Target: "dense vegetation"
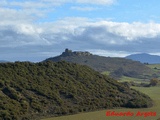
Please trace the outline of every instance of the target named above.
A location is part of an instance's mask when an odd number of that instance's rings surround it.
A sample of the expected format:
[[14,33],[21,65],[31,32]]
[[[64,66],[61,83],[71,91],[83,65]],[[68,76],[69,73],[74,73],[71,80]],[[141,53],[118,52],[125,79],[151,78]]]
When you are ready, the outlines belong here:
[[[123,76],[131,77],[135,78],[148,79],[153,78],[155,75],[153,71],[150,68],[143,64],[137,61],[133,61],[128,59],[122,58],[105,57],[96,55],[89,54],[88,52],[73,52],[70,50],[71,51],[66,51],[64,52],[60,55],[56,57],[52,57],[45,60],[47,61],[49,60],[57,62],[58,61],[65,61],[73,63],[76,63],[89,66],[90,67],[97,71],[101,72],[108,71],[111,77],[118,78],[122,77]],[[85,54],[88,53],[87,55]]]
[[[42,119],[43,120],[160,120],[160,119],[157,118],[160,118],[160,102],[159,95],[160,87],[158,86],[156,87],[132,87],[135,89],[141,92],[146,94],[152,98],[154,103],[154,106],[149,108],[143,108],[139,109],[139,108],[134,109],[130,108],[122,108],[116,109],[102,110],[92,112],[82,113],[81,113],[74,115],[62,116],[58,117],[54,117]],[[125,112],[129,111],[135,114],[132,116],[105,116],[106,112],[107,111],[114,111],[119,113],[121,112]],[[149,116],[152,114],[147,113],[145,118],[144,115],[140,116],[136,116],[137,112],[140,112],[138,111],[143,112],[155,112],[157,113],[156,116]]]
[[45,116],[57,116],[76,113],[86,111],[91,111],[101,109],[111,108],[116,107],[131,107],[133,108],[148,107],[152,106],[152,102],[150,98],[143,94],[121,84],[112,79],[97,72],[86,66],[85,66],[63,62],[56,62],[47,61],[49,62],[34,63],[26,62],[4,63],[0,63],[0,118],[4,120],[16,120],[20,119],[25,120],[29,119],[29,120]]

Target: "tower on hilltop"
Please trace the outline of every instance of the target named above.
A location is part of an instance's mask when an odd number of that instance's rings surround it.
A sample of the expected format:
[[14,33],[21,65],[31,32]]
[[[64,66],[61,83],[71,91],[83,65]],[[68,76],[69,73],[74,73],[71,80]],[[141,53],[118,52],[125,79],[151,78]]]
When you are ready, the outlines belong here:
[[62,56],[88,56],[92,55],[92,54],[88,52],[76,51],[72,52],[72,50],[69,50],[67,47],[64,52],[63,51]]
[[65,50],[65,53],[72,53],[72,50],[69,50],[67,47]]

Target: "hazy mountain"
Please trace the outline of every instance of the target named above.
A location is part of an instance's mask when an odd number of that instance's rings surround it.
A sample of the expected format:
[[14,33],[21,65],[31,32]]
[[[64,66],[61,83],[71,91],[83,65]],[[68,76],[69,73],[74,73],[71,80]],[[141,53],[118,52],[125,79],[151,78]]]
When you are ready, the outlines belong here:
[[104,57],[103,56],[93,55],[92,54],[88,52],[84,52],[78,51],[73,52],[70,50],[66,49],[61,55],[54,57],[49,58],[44,61],[48,61],[49,60],[57,62],[58,61],[65,61],[73,63],[76,63],[89,66],[90,67],[97,71],[101,72],[105,71],[109,71],[110,72],[112,76],[119,77],[123,76],[136,77],[140,76],[144,73],[149,74],[147,73],[151,71],[151,69],[147,67],[143,64],[139,62],[123,58]]
[[141,61],[139,62],[144,63],[155,64],[160,63],[160,56],[147,54],[148,53],[142,53],[140,54],[133,54],[125,57],[125,58],[137,61]]
[[0,63],[5,63],[9,61],[4,60],[0,60]]
[[51,62],[35,63],[24,62],[6,63],[1,63],[0,66],[0,116],[1,120],[35,120],[41,119],[38,117],[51,116],[58,116],[77,113],[97,110],[111,108],[126,107],[135,108],[148,107],[152,106],[152,101],[149,97],[126,86],[121,83],[119,83],[112,79],[99,73],[88,67],[76,64],[64,62],[56,62]]

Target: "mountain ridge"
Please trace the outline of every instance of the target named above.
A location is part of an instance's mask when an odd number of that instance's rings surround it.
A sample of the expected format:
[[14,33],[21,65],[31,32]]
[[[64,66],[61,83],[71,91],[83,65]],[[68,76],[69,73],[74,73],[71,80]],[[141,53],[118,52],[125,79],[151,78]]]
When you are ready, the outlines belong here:
[[4,60],[0,60],[0,63],[5,63],[9,61]]
[[140,61],[142,63],[154,64],[158,64],[159,63],[160,65],[160,56],[156,55],[152,55],[147,53],[140,53],[138,54],[132,54],[125,57],[125,58],[137,61]]

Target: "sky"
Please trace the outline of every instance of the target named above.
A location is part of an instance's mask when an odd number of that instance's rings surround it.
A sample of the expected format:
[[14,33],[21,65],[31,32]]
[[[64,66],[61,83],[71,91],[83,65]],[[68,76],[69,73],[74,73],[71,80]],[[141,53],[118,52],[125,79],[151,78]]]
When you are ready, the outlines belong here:
[[156,55],[160,55],[160,14],[159,10],[160,6],[160,0],[1,0],[0,3],[0,60],[15,61],[26,61],[39,62],[47,58],[52,57],[59,55],[67,48],[73,51],[88,51],[94,54],[103,56],[118,57],[123,57],[131,54],[140,53],[148,53]]

